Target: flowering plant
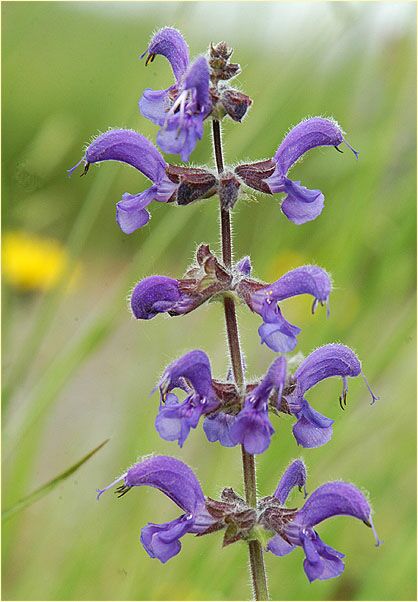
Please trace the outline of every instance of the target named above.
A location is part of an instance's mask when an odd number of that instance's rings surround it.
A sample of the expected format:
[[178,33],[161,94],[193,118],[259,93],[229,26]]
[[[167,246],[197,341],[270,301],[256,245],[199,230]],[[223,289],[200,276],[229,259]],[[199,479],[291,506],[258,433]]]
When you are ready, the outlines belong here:
[[[241,70],[231,59],[232,51],[224,42],[210,46],[208,53],[190,61],[188,45],[177,30],[167,27],[155,33],[142,57],[147,65],[160,54],[169,61],[176,81],[165,90],[145,90],[139,102],[140,113],[159,127],[156,141],[161,150],[187,161],[204,132],[204,121],[211,120],[216,169],[168,164],[158,149],[140,133],[124,129],[111,130],[95,138],[71,173],[84,161],[84,175],[92,164],[110,160],[127,163],[145,175],[153,184],[138,194],[124,193],[116,208],[116,220],[123,232],[130,234],[150,222],[148,207],[152,201],[185,205],[218,195],[220,203],[222,257],[217,257],[206,243],[197,246],[195,262],[180,279],[154,274],[136,284],[130,298],[131,311],[137,320],[150,320],[163,312],[175,317],[189,313],[210,300],[223,302],[230,358],[230,376],[223,382],[213,377],[209,356],[202,350],[192,350],[168,365],[158,383],[159,406],[154,425],[162,439],[184,445],[191,430],[197,428],[201,420],[206,438],[225,447],[241,446],[245,497],[225,486],[218,501],[205,496],[193,471],[181,461],[168,456],[152,456],[139,461],[104,489],[98,490],[98,496],[118,483],[119,498],[136,486],[147,485],[159,489],[185,512],[178,518],[162,525],[150,523],[141,530],[141,542],[148,554],[164,563],[181,551],[181,538],[188,533],[200,536],[223,530],[223,546],[242,540],[248,544],[255,600],[269,599],[263,554],[267,551],[281,557],[301,546],[305,555],[303,567],[309,581],[339,576],[344,569],[343,554],[324,543],[314,527],[335,515],[347,515],[359,519],[374,531],[371,506],[363,493],[352,484],[338,481],[322,484],[307,498],[305,463],[295,459],[285,471],[274,494],[258,498],[254,457],[267,451],[275,431],[271,418],[282,413],[294,416],[293,433],[297,444],[307,449],[324,445],[332,438],[332,420],[315,410],[305,397],[310,389],[325,379],[335,376],[342,378],[341,409],[346,405],[348,379],[363,375],[373,403],[377,399],[365,379],[359,358],[348,346],[333,342],[313,350],[292,373],[285,354],[295,349],[300,328],[285,319],[278,303],[303,293],[313,296],[313,313],[318,305],[327,305],[333,287],[329,274],[320,266],[308,265],[291,270],[270,285],[253,278],[250,257],[233,261],[231,215],[243,188],[248,187],[266,194],[285,194],[280,211],[298,226],[318,218],[324,207],[324,194],[318,190],[311,190],[288,177],[289,171],[305,153],[316,147],[345,145],[358,155],[345,139],[342,129],[334,119],[320,117],[306,118],[288,132],[271,159],[225,168],[221,136],[221,122],[225,117],[241,123],[253,101],[229,83]],[[235,303],[242,303],[263,320],[258,329],[261,343],[278,354],[262,378],[250,383],[246,379],[238,331]],[[306,493],[302,508],[286,508],[286,500],[295,486]]]

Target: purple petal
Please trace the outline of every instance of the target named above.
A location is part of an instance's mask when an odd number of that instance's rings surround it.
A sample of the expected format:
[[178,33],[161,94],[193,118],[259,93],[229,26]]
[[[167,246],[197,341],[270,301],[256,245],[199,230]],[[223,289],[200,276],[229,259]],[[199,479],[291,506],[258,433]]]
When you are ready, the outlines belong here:
[[182,536],[189,532],[193,523],[192,517],[188,517],[182,516],[172,521],[160,525],[152,523],[150,523],[141,530],[141,543],[151,558],[156,558],[163,563],[167,562],[171,558],[179,553],[181,549],[181,544],[179,540]]
[[283,556],[288,554],[294,550],[296,546],[290,544],[284,540],[281,536],[277,534],[268,541],[267,550],[271,552],[277,556]]
[[343,134],[341,129],[334,120],[318,117],[314,117],[301,122],[288,133],[281,144],[278,148],[274,156],[281,174],[286,175],[289,170],[304,153],[318,146],[337,146],[343,142]]
[[140,281],[135,287],[131,295],[130,304],[133,314],[138,319],[142,319],[146,320],[151,319],[159,313],[168,312],[181,298],[181,294],[179,288],[179,284],[177,280],[163,276],[151,276]]
[[321,214],[324,206],[324,197],[320,190],[310,190],[300,185],[300,183],[285,179],[284,188],[287,194],[281,205],[281,209],[288,219],[297,225],[300,225],[313,220]]
[[[304,563],[304,569],[310,583],[316,579],[323,580],[339,576],[343,571],[345,567],[341,559],[342,554],[325,545],[316,533],[310,533],[302,534],[302,543],[306,556]],[[335,553],[331,553],[332,549]]]
[[200,56],[189,67],[186,74],[183,85],[184,89],[194,91],[194,96],[193,100],[197,103],[198,108],[208,111],[210,103],[209,88],[210,78],[208,62],[204,56]]
[[314,265],[305,265],[288,272],[268,288],[273,291],[274,298],[279,301],[301,294],[311,294],[317,301],[326,302],[330,294],[332,286],[329,274],[323,269]]
[[300,414],[308,420],[314,425],[320,428],[326,428],[331,427],[334,422],[333,420],[323,415],[318,412],[304,399],[302,403],[302,408]]
[[128,193],[123,194],[122,200],[117,203],[116,208],[116,220],[123,233],[130,234],[147,224],[150,218],[150,214],[145,208],[151,203],[155,196],[157,188],[155,185],[145,191],[137,195],[132,195]]
[[331,439],[333,431],[332,426],[324,428],[316,426],[306,418],[303,415],[292,428],[293,434],[298,444],[306,448],[314,448],[319,447],[327,443]]
[[187,162],[197,143],[203,136],[203,121],[204,117],[202,113],[194,114],[184,114],[183,116],[180,112],[172,115],[163,127],[159,131],[157,135],[157,143],[164,152],[174,154],[180,154],[182,160]]
[[250,402],[246,401],[244,407],[237,416],[235,421],[230,430],[230,435],[233,442],[242,444],[248,454],[262,454],[269,446],[271,437],[274,431],[269,419],[267,409],[256,409]]
[[152,143],[143,136],[131,130],[120,129],[118,130],[111,130],[97,137],[89,146],[86,151],[85,160],[90,164],[108,160],[120,161],[128,164],[136,168],[148,178],[155,183],[159,183],[165,176],[165,168],[166,164],[162,156]]
[[327,483],[321,486],[312,493],[301,509],[297,514],[295,520],[303,528],[307,528],[312,527],[333,516],[340,515],[348,515],[359,519],[366,523],[370,523],[371,508],[367,500],[362,492],[352,484],[339,481]]
[[307,475],[305,465],[302,460],[296,459],[288,467],[281,478],[274,494],[275,497],[279,500],[280,504],[284,505],[292,489],[297,486],[299,489],[304,488],[305,496],[306,498],[306,491],[305,487]]
[[155,422],[156,429],[161,437],[165,440],[169,441],[173,441],[177,440],[180,447],[182,447],[189,434],[191,428],[196,428],[200,418],[205,409],[201,404],[194,405],[191,399],[187,399],[183,403],[179,404],[161,405],[160,410]]
[[189,64],[189,52],[188,45],[179,31],[170,27],[164,27],[157,32],[152,38],[148,47],[147,52],[142,55],[143,57],[148,51],[149,58],[153,59],[153,55],[164,55],[170,63],[176,80],[179,81],[185,72]]
[[334,376],[349,377],[354,377],[359,375],[361,371],[361,364],[357,356],[349,347],[336,343],[334,344],[328,344],[317,349],[310,354],[299,366],[294,375],[296,379],[298,393],[303,394],[319,382],[325,379]]
[[195,350],[186,354],[173,362],[166,369],[160,386],[163,392],[167,392],[178,385],[179,379],[186,379],[194,389],[199,396],[206,400],[213,399],[214,395],[212,384],[211,368],[208,356],[202,350]]
[[166,495],[175,503],[186,512],[193,513],[197,511],[200,506],[204,505],[204,496],[199,482],[191,469],[181,461],[169,456],[152,456],[136,464],[128,470],[125,479],[125,484],[130,487],[147,485],[158,489]]
[[292,402],[289,402],[289,410],[296,415],[298,419],[297,423],[293,427],[293,432],[298,444],[306,448],[320,447],[326,443],[331,439],[333,430],[332,427],[334,421],[321,414],[312,408],[307,401],[303,399],[299,410],[295,412]]
[[320,558],[317,566],[310,564],[305,558],[304,565],[304,569],[307,576],[310,582],[314,581],[315,579],[324,580],[340,576],[344,570],[345,564],[337,557],[332,558]]
[[154,90],[146,88],[139,102],[139,108],[142,115],[157,125],[162,126],[166,119],[167,113],[170,107],[170,102],[168,96],[170,89],[164,90]]
[[[263,317],[267,323],[263,323],[258,330],[261,340],[261,344],[265,343],[269,348],[276,352],[288,352],[293,350],[297,344],[296,336],[300,333],[300,328],[289,323],[282,315],[278,307],[271,306],[271,310],[265,311]],[[275,316],[275,320],[273,321],[273,315]]]
[[235,421],[235,416],[221,412],[213,416],[207,416],[203,423],[203,428],[207,438],[211,442],[219,441],[220,444],[225,447],[232,447],[236,445],[231,439],[230,430]]
[[259,314],[263,311],[263,303],[268,303],[271,307],[274,302],[278,302],[291,297],[303,294],[309,294],[313,296],[315,300],[324,303],[329,297],[332,286],[330,277],[326,271],[319,267],[314,265],[306,265],[289,271],[275,282],[253,293],[251,297],[251,308]]
[[284,357],[279,357],[273,361],[267,372],[261,381],[251,392],[247,397],[248,407],[252,406],[257,409],[267,408],[269,398],[273,391],[277,392],[280,400],[282,390],[284,386],[286,378],[286,361]]
[[177,190],[180,184],[172,182],[166,175],[158,182],[156,195],[154,200],[160,202],[168,202],[172,199],[173,195]]
[[252,268],[251,263],[250,257],[249,256],[245,256],[235,265],[235,269],[243,275],[246,276],[250,276]]

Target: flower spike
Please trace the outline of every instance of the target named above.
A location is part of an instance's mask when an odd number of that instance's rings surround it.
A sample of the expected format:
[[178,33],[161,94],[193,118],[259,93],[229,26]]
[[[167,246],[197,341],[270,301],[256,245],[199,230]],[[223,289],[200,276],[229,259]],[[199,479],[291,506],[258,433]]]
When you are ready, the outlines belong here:
[[[142,458],[106,487],[97,490],[97,500],[112,487],[119,498],[144,485],[158,489],[182,510],[180,516],[164,524],[147,523],[141,530],[140,540],[148,555],[165,563],[181,551],[182,537],[188,533],[201,536],[224,530],[223,547],[242,540],[249,544],[251,574],[257,599],[270,599],[262,559],[262,547],[279,557],[302,547],[304,554],[303,567],[309,582],[337,577],[344,571],[344,554],[323,542],[315,528],[333,516],[347,516],[360,520],[372,530],[378,546],[380,542],[372,521],[372,511],[367,497],[351,483],[336,481],[324,483],[309,495],[306,490],[307,470],[302,458],[290,462],[272,495],[258,498],[254,456],[267,451],[274,431],[270,416],[293,415],[293,434],[298,445],[308,448],[320,447],[332,438],[333,420],[317,412],[306,399],[307,392],[324,379],[338,375],[342,381],[340,408],[346,410],[349,377],[363,376],[373,404],[377,399],[364,376],[359,358],[350,348],[336,342],[316,349],[305,359],[300,353],[288,360],[282,355],[276,357],[262,378],[248,383],[245,356],[241,353],[235,308],[237,297],[262,319],[258,330],[261,342],[280,355],[295,349],[301,328],[288,322],[281,312],[280,302],[303,293],[312,296],[312,314],[319,305],[326,305],[328,318],[332,281],[327,271],[313,264],[292,269],[270,285],[253,278],[250,256],[233,261],[231,214],[243,184],[267,194],[282,194],[281,210],[296,226],[316,219],[324,208],[324,194],[319,190],[311,190],[289,177],[290,170],[313,148],[332,146],[339,152],[343,143],[359,158],[336,121],[318,116],[304,120],[290,130],[270,159],[230,168],[224,160],[220,122],[226,117],[240,123],[253,103],[250,97],[228,84],[241,70],[240,65],[230,61],[233,51],[225,42],[210,45],[207,54],[190,59],[189,48],[179,30],[165,26],[154,34],[141,58],[147,67],[160,54],[169,62],[175,79],[168,88],[160,90],[145,89],[138,103],[141,114],[158,126],[156,141],[159,148],[188,161],[204,131],[204,121],[211,116],[213,128],[213,147],[216,169],[169,164],[153,144],[138,132],[126,129],[110,130],[92,140],[81,160],[68,171],[69,176],[84,163],[83,177],[92,164],[115,160],[133,167],[151,181],[148,187],[135,195],[125,192],[116,206],[116,220],[123,232],[130,234],[150,221],[149,205],[154,201],[185,206],[216,194],[219,198],[222,261],[203,242],[197,246],[194,261],[180,279],[154,274],[136,283],[129,298],[132,315],[138,320],[150,320],[161,314],[184,316],[204,303],[220,301],[224,306],[231,364],[224,380],[213,379],[210,360],[204,351],[195,349],[170,362],[152,393],[159,392],[159,407],[155,422],[156,430],[165,441],[176,441],[181,448],[201,418],[207,439],[227,447],[242,446],[245,499],[228,486],[223,488],[218,499],[206,497],[192,469],[179,460],[165,455]],[[285,507],[296,486],[304,496],[300,507]]]

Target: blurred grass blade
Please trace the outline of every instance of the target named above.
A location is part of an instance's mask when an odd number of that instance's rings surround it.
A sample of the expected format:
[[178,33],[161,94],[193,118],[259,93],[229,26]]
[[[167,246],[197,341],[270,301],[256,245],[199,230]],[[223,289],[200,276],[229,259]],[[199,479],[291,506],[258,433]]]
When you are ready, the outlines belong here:
[[46,495],[60,483],[69,477],[102,448],[110,440],[107,439],[100,444],[84,456],[76,463],[66,470],[15,504],[9,508],[2,512],[2,521],[6,521],[17,513],[23,510]]
[[[25,343],[21,348],[21,352],[15,363],[12,371],[2,390],[2,408],[6,409],[15,389],[19,386],[29,373],[30,366],[33,356],[39,348],[47,334],[60,304],[70,276],[78,259],[91,232],[98,216],[108,196],[108,192],[117,175],[116,171],[105,173],[94,180],[86,196],[76,220],[69,235],[66,246],[70,258],[61,275],[56,287],[46,294],[44,302],[41,306]],[[131,115],[131,111],[125,111],[126,114]],[[134,121],[132,115],[128,122]]]
[[[70,342],[55,358],[42,375],[38,383],[33,386],[32,395],[28,405],[18,410],[4,429],[3,437],[6,442],[3,449],[14,451],[36,421],[43,416],[55,401],[63,388],[80,367],[104,342],[111,333],[115,323],[122,318],[121,307],[124,302],[126,291],[132,284],[132,279],[139,278],[144,257],[153,257],[154,261],[165,253],[185,225],[191,221],[201,219],[192,211],[187,212],[177,211],[172,215],[168,215],[162,219],[155,229],[152,236],[148,237],[135,254],[131,263],[120,276],[119,283],[115,286],[116,291],[109,302],[104,303],[104,309],[93,318],[90,324],[74,342]],[[165,237],[163,244],[157,234],[166,230],[168,220],[171,225],[171,230]]]

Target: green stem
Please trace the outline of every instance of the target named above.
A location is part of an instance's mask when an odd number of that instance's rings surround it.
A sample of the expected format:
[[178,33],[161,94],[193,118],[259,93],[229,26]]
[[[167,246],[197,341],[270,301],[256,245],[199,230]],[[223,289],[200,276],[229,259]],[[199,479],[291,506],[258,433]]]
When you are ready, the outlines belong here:
[[[224,297],[224,309],[229,350],[233,373],[236,384],[243,396],[244,375],[235,305],[234,300],[230,297]],[[258,540],[248,541],[251,574],[255,601],[268,600],[269,598],[262,546]],[[255,508],[257,501],[257,489],[255,463],[255,457],[247,452],[241,445],[245,496],[248,505]],[[232,264],[232,234],[230,213],[220,205],[222,257],[226,268],[230,268]],[[213,119],[213,146],[218,173],[220,174],[224,171],[222,148],[220,122]]]

